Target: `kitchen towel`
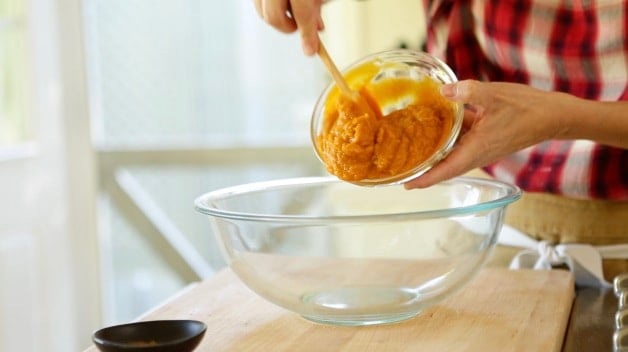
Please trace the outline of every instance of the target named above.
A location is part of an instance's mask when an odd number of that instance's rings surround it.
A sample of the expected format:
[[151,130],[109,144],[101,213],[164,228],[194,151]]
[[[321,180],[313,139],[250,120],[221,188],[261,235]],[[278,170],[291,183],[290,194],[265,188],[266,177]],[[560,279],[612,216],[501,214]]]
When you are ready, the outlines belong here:
[[546,241],[537,241],[514,228],[504,224],[498,240],[499,244],[521,248],[523,249],[513,258],[510,264],[510,269],[519,269],[524,268],[541,270],[546,269],[551,269],[558,266],[567,266],[573,273],[577,286],[609,287],[613,286],[604,278],[602,268],[602,259],[628,259],[628,244],[623,244],[600,246],[596,246],[580,243],[568,243],[553,245]]

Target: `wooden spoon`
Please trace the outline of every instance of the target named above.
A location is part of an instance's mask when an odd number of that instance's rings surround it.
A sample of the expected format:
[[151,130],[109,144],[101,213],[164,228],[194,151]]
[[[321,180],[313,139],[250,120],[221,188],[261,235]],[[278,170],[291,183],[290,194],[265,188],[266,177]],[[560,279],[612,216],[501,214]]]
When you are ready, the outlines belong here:
[[335,83],[340,90],[341,94],[358,104],[358,105],[362,111],[372,116],[378,117],[381,115],[375,112],[379,112],[379,107],[374,108],[369,103],[358,91],[355,91],[350,88],[343,76],[331,58],[321,40],[319,38],[319,44],[318,55],[325,65]]

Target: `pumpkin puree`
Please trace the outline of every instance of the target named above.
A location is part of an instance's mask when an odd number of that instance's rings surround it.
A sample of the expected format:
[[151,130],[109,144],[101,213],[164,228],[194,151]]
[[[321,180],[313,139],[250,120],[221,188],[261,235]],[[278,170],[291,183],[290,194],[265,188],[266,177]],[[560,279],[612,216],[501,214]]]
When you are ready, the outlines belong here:
[[358,91],[369,103],[375,114],[369,114],[362,111],[356,103],[344,96],[334,87],[326,100],[321,133],[315,138],[319,153],[328,171],[341,179],[349,181],[375,180],[395,176],[410,170],[427,160],[448,138],[453,125],[454,115],[454,106],[438,92],[439,83],[428,77],[418,81],[406,78],[395,78],[373,79],[382,68],[382,64],[367,63],[349,72],[345,77],[351,88]]

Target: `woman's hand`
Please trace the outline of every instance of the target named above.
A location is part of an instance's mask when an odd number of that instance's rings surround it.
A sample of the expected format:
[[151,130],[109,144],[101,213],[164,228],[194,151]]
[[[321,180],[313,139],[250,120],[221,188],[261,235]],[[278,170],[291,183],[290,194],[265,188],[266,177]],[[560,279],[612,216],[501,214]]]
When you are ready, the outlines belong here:
[[490,83],[468,80],[442,86],[441,95],[465,105],[464,119],[461,133],[455,146],[449,155],[432,169],[423,175],[406,183],[406,188],[423,188],[463,174],[473,169],[487,165],[517,151],[549,139],[562,138],[566,130],[561,120],[568,111],[568,106],[579,99],[567,94],[541,91],[522,84],[494,82]]
[[301,37],[303,52],[309,56],[314,55],[318,50],[319,45],[318,32],[324,28],[323,21],[321,15],[321,7],[324,0],[253,0],[257,11],[263,20],[278,30],[288,34],[298,30]]

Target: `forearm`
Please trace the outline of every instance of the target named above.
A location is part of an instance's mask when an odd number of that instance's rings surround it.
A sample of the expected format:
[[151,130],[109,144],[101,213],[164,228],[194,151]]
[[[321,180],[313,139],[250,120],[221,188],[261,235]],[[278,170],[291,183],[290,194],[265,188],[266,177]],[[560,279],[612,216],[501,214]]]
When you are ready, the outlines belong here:
[[563,99],[562,109],[555,110],[559,115],[561,129],[556,136],[561,139],[585,139],[594,141],[603,144],[623,148],[628,148],[628,101],[612,102],[600,102],[582,99],[571,96]]

